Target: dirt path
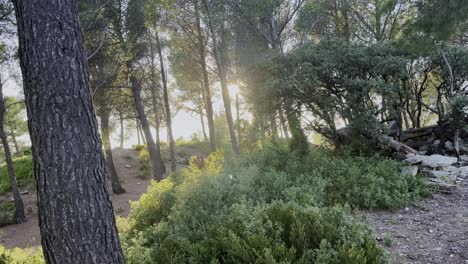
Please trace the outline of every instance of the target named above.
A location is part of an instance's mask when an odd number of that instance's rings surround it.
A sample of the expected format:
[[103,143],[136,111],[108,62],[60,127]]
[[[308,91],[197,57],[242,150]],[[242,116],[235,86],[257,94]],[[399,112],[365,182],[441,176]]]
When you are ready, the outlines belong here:
[[394,212],[383,211],[366,213],[368,220],[374,227],[376,236],[387,249],[390,255],[391,263],[430,264],[442,263],[447,264],[468,264],[468,178],[463,179],[459,177],[459,187],[457,192],[451,195],[445,195],[435,194],[432,198],[426,199],[401,210]]
[[[147,187],[150,183],[150,179],[142,179],[140,176],[140,167],[137,158],[137,151],[126,149],[113,149],[114,161],[123,186],[126,190],[126,194],[116,195],[112,196],[113,205],[116,215],[127,217],[130,211],[130,205],[129,201],[134,201],[138,200],[142,193],[146,192]],[[35,192],[30,193],[22,196],[25,206],[27,214],[27,222],[19,225],[12,225],[0,228],[0,244],[8,248],[18,247],[23,248],[41,245],[37,216],[36,197]]]

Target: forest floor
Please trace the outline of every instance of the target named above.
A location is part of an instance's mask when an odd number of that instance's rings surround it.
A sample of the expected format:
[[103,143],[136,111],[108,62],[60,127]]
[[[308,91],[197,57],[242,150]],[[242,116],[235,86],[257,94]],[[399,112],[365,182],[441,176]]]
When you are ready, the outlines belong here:
[[450,195],[435,194],[430,198],[419,201],[407,207],[394,212],[384,211],[370,211],[366,212],[367,219],[373,225],[376,237],[389,252],[391,263],[406,264],[437,264],[441,263],[448,264],[468,264],[468,178],[459,178],[458,185],[458,191]]
[[[468,264],[468,178],[460,178],[458,191],[450,195],[435,194],[431,197],[417,202],[405,208],[395,211],[366,211],[365,216],[374,229],[377,240],[387,249],[392,263],[425,264],[447,263],[454,264]],[[125,194],[112,196],[114,208],[117,215],[127,217],[130,211],[130,201],[137,201],[150,184],[151,180],[141,178],[140,166],[137,156],[137,151],[126,149],[115,149],[113,153],[117,170],[123,186],[127,190]],[[8,248],[20,247],[21,248],[32,247],[40,245],[40,238],[38,225],[35,192],[31,192],[23,196],[29,222],[19,225],[13,225],[0,228],[0,243]],[[178,154],[178,160],[183,160],[192,155],[203,155],[194,149],[184,148]],[[180,168],[186,166],[179,163]]]
[[[112,195],[112,201],[116,215],[127,217],[130,211],[130,201],[136,201],[140,198],[141,194],[145,193],[151,182],[150,178],[145,179],[141,177],[140,164],[138,158],[138,152],[131,149],[113,149],[114,162],[120,179],[126,193],[119,195]],[[39,246],[41,242],[39,230],[36,201],[36,192],[29,190],[28,193],[22,196],[27,216],[27,222],[22,224],[5,226],[0,228],[0,244],[8,248],[14,248],[16,247],[23,248]],[[203,155],[196,150],[188,148],[179,148],[177,154],[177,160],[184,160],[193,155]],[[170,170],[170,164],[166,164],[167,170]],[[184,167],[184,165],[179,162],[178,167]]]

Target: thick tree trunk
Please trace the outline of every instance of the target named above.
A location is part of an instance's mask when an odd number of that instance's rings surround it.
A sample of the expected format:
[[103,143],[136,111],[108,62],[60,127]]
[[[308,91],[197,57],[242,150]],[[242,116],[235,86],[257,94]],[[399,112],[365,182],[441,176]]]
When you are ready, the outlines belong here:
[[212,101],[211,96],[211,92],[209,80],[206,59],[206,55],[204,37],[202,31],[200,18],[199,7],[199,3],[197,0],[195,3],[195,10],[197,31],[198,43],[198,50],[200,57],[200,62],[202,70],[203,76],[203,80],[205,100],[206,116],[207,116],[208,126],[210,141],[210,148],[212,152],[216,151],[216,143],[214,121],[214,115]]
[[32,144],[35,177],[37,188],[38,210],[43,252],[47,263],[125,263],[115,222],[112,204],[106,183],[106,167],[98,132],[97,122],[90,93],[89,77],[77,10],[77,0],[64,1],[54,0],[43,1],[35,0],[15,0],[15,6],[19,39],[19,57],[23,75],[25,99],[28,115],[28,121]]
[[225,60],[222,56],[217,37],[216,30],[215,30],[211,15],[211,8],[206,0],[204,0],[204,3],[208,18],[208,24],[211,34],[214,55],[218,71],[218,75],[221,83],[222,95],[226,118],[230,137],[233,150],[235,154],[239,155],[240,152],[234,127],[231,105],[231,101],[228,89],[227,72],[227,66]]
[[9,179],[10,184],[14,200],[16,211],[16,222],[21,223],[26,222],[26,218],[24,212],[24,207],[22,199],[19,191],[17,185],[10,148],[8,144],[7,137],[4,128],[4,118],[5,110],[3,94],[3,87],[1,79],[0,82],[0,138],[3,146]]
[[166,74],[165,70],[163,52],[162,54],[162,49],[158,33],[156,35],[156,45],[158,52],[160,64],[161,79],[163,88],[163,93],[164,101],[166,116],[166,124],[168,136],[169,144],[170,155],[171,165],[171,171],[174,172],[176,171],[176,160],[175,145],[175,141],[173,136],[172,125],[171,113],[170,108],[168,91]]
[[137,145],[141,145],[140,132],[140,125],[139,127],[138,116],[136,120],[135,118],[136,131],[137,137]]
[[147,144],[146,137],[144,132],[144,128],[143,130],[141,123],[137,118],[137,125],[139,129],[138,130],[140,134],[141,140],[142,138],[142,142],[145,146]]
[[164,164],[161,155],[157,152],[156,146],[152,137],[149,124],[146,116],[141,98],[141,87],[136,77],[132,75],[130,78],[133,96],[139,120],[146,138],[148,152],[149,152],[151,162],[153,169],[153,176],[155,180],[160,181],[164,178],[165,166],[160,166]]
[[124,145],[124,124],[123,113],[121,112],[119,112],[120,129],[120,148],[123,149]]
[[110,143],[110,135],[109,128],[110,112],[106,110],[102,110],[100,115],[101,121],[101,135],[103,143],[108,169],[108,175],[111,180],[112,189],[115,194],[121,194],[126,192],[124,188],[121,186],[115,166],[113,159],[112,151]]

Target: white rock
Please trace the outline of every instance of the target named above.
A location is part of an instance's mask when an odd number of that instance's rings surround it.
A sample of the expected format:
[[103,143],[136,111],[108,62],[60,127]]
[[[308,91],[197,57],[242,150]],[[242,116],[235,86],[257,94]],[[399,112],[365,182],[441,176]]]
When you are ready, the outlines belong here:
[[464,166],[466,167],[462,167],[458,168],[458,173],[459,177],[464,178],[468,177],[468,166]]
[[131,168],[132,166],[127,164],[126,163],[125,168]]
[[444,178],[444,177],[448,178],[451,174],[450,172],[444,171],[430,171],[429,174],[430,177],[437,178]]
[[419,169],[418,166],[404,166],[406,167],[402,167],[401,171],[401,175],[405,176],[414,177],[417,175]]
[[429,156],[422,161],[422,165],[425,166],[434,168],[441,167],[447,167],[452,165],[456,163],[459,160],[455,157],[451,157],[439,155],[436,154],[434,155]]
[[420,163],[429,157],[429,156],[413,154],[411,153],[406,155],[406,162],[412,164],[416,164]]
[[452,151],[454,150],[454,147],[452,142],[450,141],[446,141],[444,144],[444,146],[447,150]]

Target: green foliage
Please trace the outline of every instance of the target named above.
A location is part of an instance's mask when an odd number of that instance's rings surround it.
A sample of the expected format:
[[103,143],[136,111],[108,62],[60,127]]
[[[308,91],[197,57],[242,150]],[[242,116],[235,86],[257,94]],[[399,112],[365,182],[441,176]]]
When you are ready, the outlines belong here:
[[0,204],[0,227],[8,225],[15,224],[16,222],[15,208],[15,204],[12,202],[3,202],[1,203]]
[[149,177],[151,177],[150,176],[152,172],[152,167],[150,158],[148,150],[146,146],[147,145],[139,145],[141,146],[137,146],[135,149],[139,151],[138,155],[138,159],[140,163],[140,166],[141,178],[145,179]]
[[468,113],[468,97],[466,96],[455,96],[450,102],[450,109],[449,118],[453,126],[457,129],[462,129],[467,127]]
[[217,151],[204,160],[196,157],[192,158],[187,169],[166,179],[159,183],[153,182],[148,191],[138,202],[132,204],[132,212],[122,238],[128,263],[386,263],[383,250],[378,247],[367,225],[357,217],[351,216],[350,208],[396,208],[417,197],[426,189],[422,180],[406,178],[400,174],[400,163],[375,156],[370,158],[356,157],[321,149],[314,149],[304,158],[281,147],[268,145],[238,162],[223,164],[223,152]]
[[[19,188],[22,188],[30,186],[34,184],[33,167],[33,162],[31,156],[27,156],[19,158],[13,160],[13,165],[16,177],[17,183]],[[3,175],[0,178],[0,194],[8,192],[12,189],[11,188],[9,181],[6,164],[2,164],[0,167],[0,175]]]
[[22,249],[18,248],[12,249],[7,249],[0,245],[0,264],[45,264],[45,262],[41,248],[32,248]]

